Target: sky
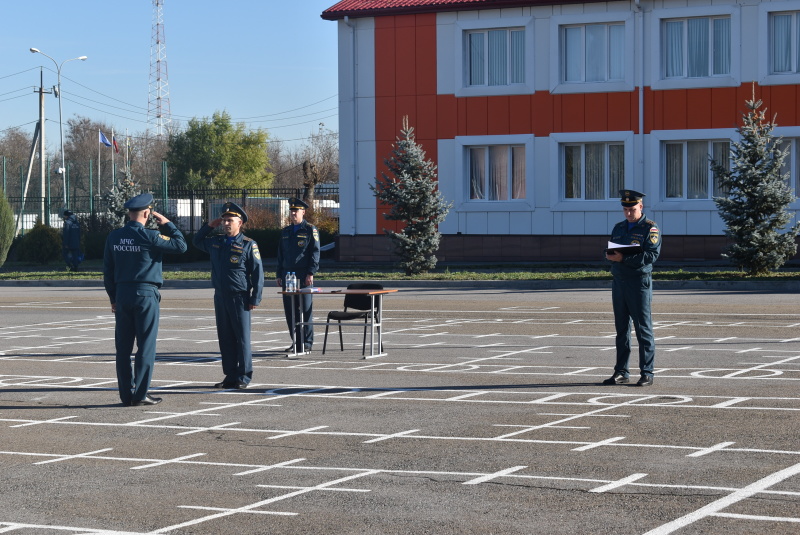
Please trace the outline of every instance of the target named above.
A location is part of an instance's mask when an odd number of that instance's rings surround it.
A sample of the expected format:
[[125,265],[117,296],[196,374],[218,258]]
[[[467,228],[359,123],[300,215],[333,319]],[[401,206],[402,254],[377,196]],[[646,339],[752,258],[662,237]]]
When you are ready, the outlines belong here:
[[[168,88],[173,123],[184,127],[190,118],[210,118],[214,112],[227,111],[235,122],[268,130],[271,139],[280,139],[295,147],[323,126],[338,132],[337,23],[320,19],[321,12],[335,4],[337,0],[163,0],[163,15]],[[85,54],[87,61],[66,61],[61,68],[63,123],[77,115],[110,124],[119,140],[126,130],[132,135],[146,130],[150,82],[150,55],[154,16],[153,0],[0,0],[4,28],[0,34],[0,137],[9,128],[19,126],[32,133],[39,115],[38,93],[42,66],[45,89],[57,85],[57,64]],[[45,138],[49,150],[57,149],[59,140],[59,100],[52,94],[45,96]],[[29,52],[33,46],[52,58]]]

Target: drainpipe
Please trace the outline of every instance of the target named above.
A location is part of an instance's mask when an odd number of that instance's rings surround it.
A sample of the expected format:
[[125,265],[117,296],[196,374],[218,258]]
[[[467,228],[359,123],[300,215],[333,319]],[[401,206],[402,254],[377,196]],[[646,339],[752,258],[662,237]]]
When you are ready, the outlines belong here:
[[[639,0],[635,0],[635,4],[634,8],[636,15],[640,41],[640,68],[638,84],[638,115],[639,149],[640,172],[639,173],[643,181],[646,174],[645,170],[644,121],[644,92],[645,70],[645,42],[644,19],[643,10]],[[634,54],[636,54],[636,47],[634,47]],[[641,186],[645,186],[644,182]]]
[[[358,205],[357,201],[358,197],[358,184],[359,180],[358,169],[358,102],[357,49],[356,24],[350,21],[349,16],[344,16],[344,23],[351,29],[350,38],[350,42],[352,54],[352,64],[351,62],[352,76],[353,108],[352,113],[353,142],[352,151],[352,201],[351,205],[353,212],[351,226],[347,229],[340,229],[340,234],[356,235],[356,216]],[[343,204],[340,194],[340,211]]]

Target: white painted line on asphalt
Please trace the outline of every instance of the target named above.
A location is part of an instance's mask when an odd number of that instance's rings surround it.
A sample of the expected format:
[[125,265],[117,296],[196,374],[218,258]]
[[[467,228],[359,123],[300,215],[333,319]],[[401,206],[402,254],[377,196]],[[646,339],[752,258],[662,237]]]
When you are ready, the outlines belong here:
[[517,466],[508,468],[500,471],[489,474],[464,482],[463,484],[468,485],[475,485],[493,480],[513,473],[528,467],[526,465]]
[[304,458],[299,458],[286,461],[266,466],[260,467],[253,469],[233,474],[237,476],[249,475],[255,473],[271,470],[276,468],[280,468],[292,465],[307,460]]
[[383,436],[362,442],[366,444],[369,443],[374,443],[383,441],[388,440],[393,438],[404,437],[409,436],[419,431],[419,429],[413,429]]
[[205,456],[205,453],[197,453],[169,459],[167,459],[155,462],[149,464],[132,467],[131,466],[131,470],[139,470],[163,466],[168,464],[177,463],[189,459]]
[[649,475],[645,473],[637,473],[629,476],[625,478],[612,482],[606,485],[589,490],[589,492],[596,493],[602,493],[619,488],[639,480]]
[[573,449],[572,451],[586,451],[600,447],[606,445],[612,444],[620,441],[624,439],[624,435],[603,440]]
[[736,443],[734,442],[722,442],[708,448],[702,449],[698,451],[691,454],[687,455],[687,457],[700,457],[715,452],[725,449],[730,446]]
[[787,479],[800,474],[800,463],[776,472],[707,505],[690,513],[649,531],[643,535],[667,535],[705,518],[719,513],[725,508],[751,497]]
[[301,435],[299,434],[307,433],[324,429],[328,428],[328,426],[318,426],[304,429],[296,431],[290,431],[286,432],[273,436],[268,437],[268,440],[274,440],[287,437]]
[[33,464],[39,465],[65,461],[80,458],[87,458],[99,453],[101,453],[113,450],[113,448],[106,448],[102,449],[89,452],[72,455],[63,455],[56,458],[38,462]]

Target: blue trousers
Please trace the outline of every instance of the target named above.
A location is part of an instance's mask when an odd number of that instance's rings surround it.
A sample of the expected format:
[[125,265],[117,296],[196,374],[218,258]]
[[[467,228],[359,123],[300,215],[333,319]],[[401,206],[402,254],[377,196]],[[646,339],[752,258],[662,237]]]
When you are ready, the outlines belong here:
[[223,371],[225,377],[224,382],[229,383],[243,382],[248,385],[251,380],[253,371],[252,366],[251,337],[251,311],[246,308],[249,303],[249,296],[245,293],[239,293],[223,294],[215,291],[214,300],[217,331]]
[[[124,403],[143,400],[147,395],[153,371],[156,355],[156,345],[160,314],[160,293],[156,287],[148,284],[136,285],[117,285],[116,296],[116,325],[115,329],[116,367],[120,400]],[[137,347],[133,368],[131,368],[131,356],[135,340]]]
[[80,249],[74,249],[63,247],[62,250],[62,255],[65,262],[68,267],[72,269],[77,269],[81,261],[80,254]]
[[614,370],[629,376],[629,359],[631,351],[631,342],[630,329],[632,321],[637,338],[639,353],[639,367],[642,375],[652,375],[654,367],[655,346],[651,315],[652,289],[652,277],[649,273],[640,277],[625,278],[615,277],[612,282],[612,297],[616,334],[616,362]]

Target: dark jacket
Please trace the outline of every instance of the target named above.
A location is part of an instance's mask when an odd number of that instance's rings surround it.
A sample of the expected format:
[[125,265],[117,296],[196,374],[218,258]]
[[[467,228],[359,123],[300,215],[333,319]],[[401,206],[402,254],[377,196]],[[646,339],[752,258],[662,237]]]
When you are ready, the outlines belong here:
[[64,219],[62,234],[62,247],[66,249],[80,249],[81,229],[80,225],[75,214],[71,214]]
[[307,274],[315,275],[319,269],[320,249],[319,233],[315,226],[303,220],[295,233],[292,224],[282,229],[278,248],[276,277],[283,280],[287,272],[294,272],[298,279],[303,280]]
[[638,277],[652,272],[652,266],[660,254],[661,242],[661,236],[657,224],[643,215],[629,230],[627,219],[620,222],[613,228],[610,240],[615,243],[624,245],[637,244],[642,246],[642,252],[624,256],[622,262],[611,262],[611,271],[613,276],[622,278],[633,277]]
[[208,236],[214,229],[206,224],[194,235],[193,244],[199,249],[210,254],[212,268],[212,284],[216,291],[224,294],[241,293],[247,293],[249,298],[249,304],[259,306],[262,296],[264,281],[264,275],[262,262],[258,244],[253,240],[240,233],[229,243],[225,235]]

